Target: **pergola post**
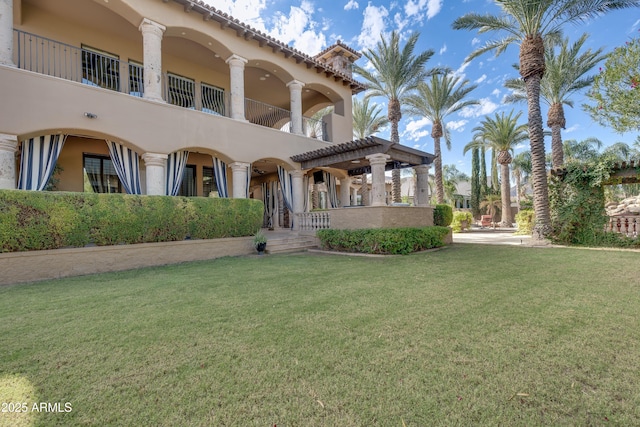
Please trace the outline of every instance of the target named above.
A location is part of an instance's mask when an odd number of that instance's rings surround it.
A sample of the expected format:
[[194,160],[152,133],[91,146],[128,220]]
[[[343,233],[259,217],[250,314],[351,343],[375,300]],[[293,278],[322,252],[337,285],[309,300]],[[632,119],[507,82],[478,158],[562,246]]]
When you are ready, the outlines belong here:
[[365,157],[369,162],[371,167],[372,181],[371,191],[372,195],[372,199],[371,206],[386,206],[385,175],[385,168],[386,162],[390,159],[390,155],[378,153],[371,155]]
[[414,167],[414,169],[416,172],[416,190],[414,196],[414,202],[415,206],[429,206],[429,194],[428,179],[429,165],[419,165]]

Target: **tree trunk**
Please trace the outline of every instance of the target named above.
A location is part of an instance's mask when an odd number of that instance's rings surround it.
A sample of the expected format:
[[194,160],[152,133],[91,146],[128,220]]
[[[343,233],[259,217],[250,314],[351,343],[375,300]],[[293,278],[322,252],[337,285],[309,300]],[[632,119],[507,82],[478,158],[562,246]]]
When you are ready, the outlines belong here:
[[[392,144],[393,143],[399,144],[399,137],[398,126],[402,115],[399,100],[390,100],[388,107],[388,117],[391,124],[391,131],[390,136]],[[392,169],[392,201],[399,204],[402,200],[401,193],[401,178],[399,169]]]
[[509,163],[501,163],[501,198],[502,204],[501,227],[512,227],[513,222],[513,218],[511,208],[510,188],[509,169]]
[[434,169],[436,189],[436,200],[438,204],[444,204],[444,189],[443,185],[442,164],[441,152],[440,141],[440,137],[434,137]]
[[527,36],[523,41],[520,48],[520,72],[525,82],[528,108],[528,121],[532,170],[532,177],[534,193],[533,201],[536,220],[533,230],[533,239],[538,241],[546,239],[551,233],[551,226],[549,206],[548,189],[543,128],[543,121],[540,106],[540,83],[545,71],[544,44],[541,36],[538,34],[534,36]]
[[472,149],[472,160],[471,183],[471,201],[470,199],[471,208],[474,218],[479,218],[480,214],[480,208],[479,208],[481,197],[480,174],[480,157],[479,148],[476,147]]
[[552,167],[555,169],[564,167],[563,149],[561,129],[565,128],[566,124],[563,107],[561,103],[553,103],[549,110],[547,124],[552,129]]
[[551,233],[550,217],[545,152],[542,118],[540,107],[540,86],[541,76],[533,75],[525,80],[528,102],[528,120],[532,169],[533,197],[533,202],[536,219],[533,231],[533,236],[534,240],[545,240]]

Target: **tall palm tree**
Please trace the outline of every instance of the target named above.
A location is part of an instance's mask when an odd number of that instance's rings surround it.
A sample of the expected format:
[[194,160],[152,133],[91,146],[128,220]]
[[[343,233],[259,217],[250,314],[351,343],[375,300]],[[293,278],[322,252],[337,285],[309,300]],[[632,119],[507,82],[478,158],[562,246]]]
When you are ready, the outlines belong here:
[[[507,117],[503,111],[501,114],[496,113],[494,118],[485,118],[473,131],[482,136],[482,140],[489,146],[496,155],[497,163],[500,163],[502,213],[501,224],[502,227],[511,227],[513,220],[513,216],[510,208],[511,204],[510,195],[510,175],[509,166],[513,159],[512,153],[516,145],[528,139],[528,126],[524,124],[517,125],[522,112],[515,114],[512,110]],[[465,150],[473,147],[468,144],[465,148]]]
[[511,166],[511,172],[516,184],[516,200],[519,211],[521,207],[520,204],[523,197],[525,195],[524,186],[528,180],[531,170],[531,156],[529,151],[525,151],[514,155]]
[[545,49],[544,40],[559,40],[561,36],[561,27],[567,23],[578,23],[612,10],[640,5],[640,0],[539,0],[535,1],[513,0],[495,0],[502,10],[501,15],[470,13],[454,20],[453,29],[464,29],[477,30],[481,33],[490,32],[506,33],[506,37],[488,42],[467,57],[467,62],[486,52],[493,51],[498,55],[502,53],[512,44],[519,44],[520,50],[519,71],[524,81],[527,95],[530,148],[532,159],[532,173],[534,189],[534,208],[536,219],[533,234],[534,239],[544,239],[551,234],[551,227],[545,159],[544,137],[540,107],[540,84],[545,71]]
[[567,160],[571,160],[583,162],[596,159],[599,155],[599,151],[604,143],[595,137],[590,137],[579,142],[576,140],[572,139],[564,141],[563,146],[564,155]]
[[[607,57],[602,48],[595,51],[589,50],[579,53],[588,38],[588,34],[583,34],[576,42],[569,46],[569,38],[563,39],[557,50],[553,48],[545,49],[545,60],[546,68],[544,76],[541,81],[540,94],[542,99],[549,107],[547,118],[547,126],[551,127],[552,143],[552,168],[562,168],[564,164],[561,130],[565,128],[566,122],[563,105],[573,108],[574,104],[570,97],[593,83],[594,77],[585,75],[600,62]],[[505,87],[516,91],[505,100],[508,102],[526,101],[525,84],[522,79],[510,79],[505,82]]]
[[[428,50],[415,55],[414,52],[420,33],[412,33],[404,46],[400,48],[400,35],[394,30],[387,41],[382,34],[380,41],[376,45],[375,49],[366,49],[363,54],[373,67],[372,71],[356,64],[353,70],[369,83],[366,97],[385,97],[388,102],[388,118],[391,125],[391,142],[400,144],[398,126],[402,116],[402,106],[408,93],[416,88],[419,82],[423,81],[429,73],[424,66],[433,54],[433,50]],[[393,169],[393,184],[392,189],[394,202],[401,202],[400,185],[400,170]]]
[[384,116],[381,116],[383,106],[374,104],[370,106],[370,98],[365,98],[361,100],[354,98],[352,111],[353,117],[353,136],[358,139],[365,138],[376,133],[386,126],[389,122],[388,118]]
[[432,130],[431,135],[434,141],[434,168],[436,180],[436,198],[438,203],[444,203],[442,160],[440,138],[444,136],[447,149],[451,150],[451,142],[450,133],[446,129],[445,118],[467,106],[478,105],[480,101],[465,99],[478,85],[470,85],[468,80],[462,81],[460,77],[449,74],[435,74],[426,82],[419,82],[416,93],[408,94],[406,101],[409,113],[428,118],[432,123]]

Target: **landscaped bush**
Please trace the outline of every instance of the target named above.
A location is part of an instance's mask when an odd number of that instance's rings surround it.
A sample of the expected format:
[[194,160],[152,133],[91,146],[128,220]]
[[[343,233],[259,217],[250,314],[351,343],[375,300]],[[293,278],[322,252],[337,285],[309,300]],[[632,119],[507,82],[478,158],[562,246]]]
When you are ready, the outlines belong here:
[[532,233],[535,216],[533,209],[523,209],[518,212],[515,217],[517,228],[516,234],[521,235],[531,235]]
[[263,208],[262,202],[249,199],[192,198],[160,196],[139,196],[133,195],[21,191],[4,189],[0,194],[0,252],[10,252],[61,248],[66,247],[82,247],[88,244],[104,245],[125,244],[182,240],[189,237],[203,239],[246,236],[252,235],[261,224]]
[[457,211],[453,213],[453,218],[451,223],[451,227],[453,232],[460,232],[471,227],[471,225],[473,222],[473,217],[470,211]]
[[438,226],[449,227],[453,219],[453,210],[451,206],[446,204],[437,204],[434,208],[434,225]]
[[330,229],[317,231],[317,235],[324,249],[349,252],[376,254],[407,254],[422,250],[444,246],[445,236],[450,232],[447,227],[434,226],[419,228],[408,227],[404,228],[378,229],[338,230]]

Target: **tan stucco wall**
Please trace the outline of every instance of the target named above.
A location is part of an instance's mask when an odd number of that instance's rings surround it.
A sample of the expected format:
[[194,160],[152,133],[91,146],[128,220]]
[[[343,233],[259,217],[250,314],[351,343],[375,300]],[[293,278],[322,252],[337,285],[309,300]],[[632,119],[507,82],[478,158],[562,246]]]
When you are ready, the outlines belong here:
[[374,207],[363,206],[353,207],[330,210],[331,229],[351,229],[374,228],[417,227],[433,226],[433,207],[380,206]]
[[113,271],[117,271],[200,260],[213,259],[226,256],[250,255],[256,252],[251,237],[215,239],[113,246],[63,249],[0,254],[0,285],[19,283]]

